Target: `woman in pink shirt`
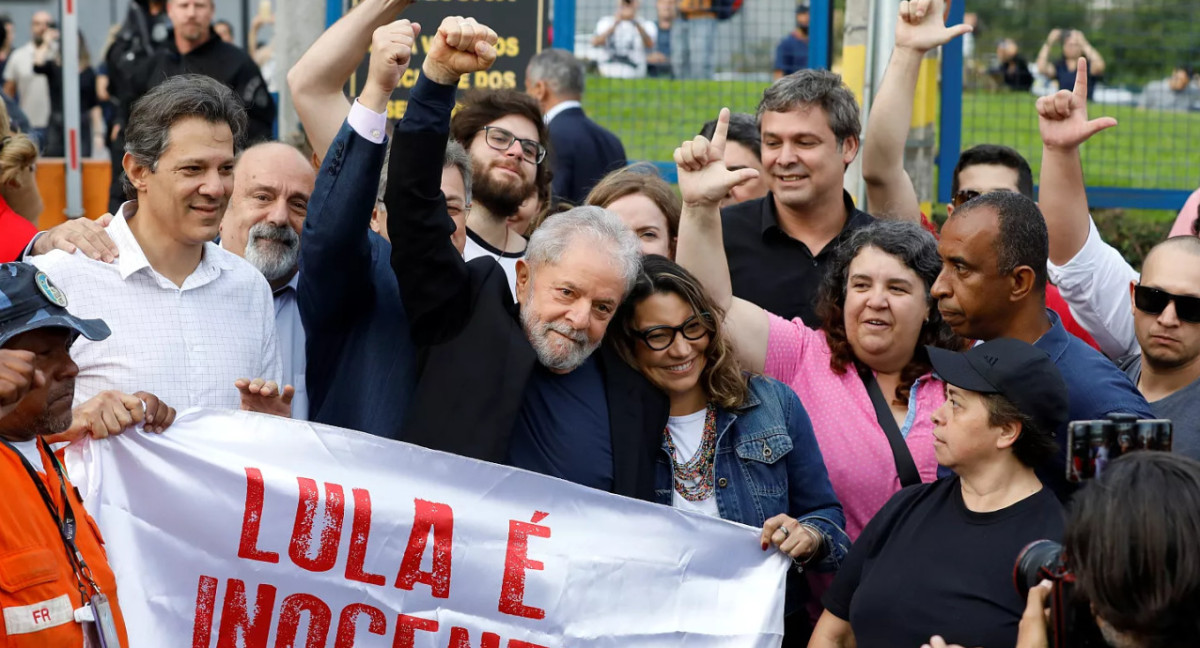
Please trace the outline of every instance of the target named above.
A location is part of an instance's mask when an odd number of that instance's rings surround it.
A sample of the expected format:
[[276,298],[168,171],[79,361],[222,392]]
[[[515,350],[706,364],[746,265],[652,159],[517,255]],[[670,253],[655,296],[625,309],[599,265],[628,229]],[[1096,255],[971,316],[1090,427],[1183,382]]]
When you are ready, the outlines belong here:
[[748,179],[745,170],[729,172],[723,162],[724,131],[720,126],[709,149],[698,153],[699,144],[692,142],[687,156],[677,152],[680,189],[685,203],[677,249],[678,262],[699,277],[717,304],[726,310],[726,325],[743,368],[784,381],[797,393],[808,412],[834,488],[846,514],[846,530],[853,540],[901,485],[895,457],[865,384],[875,378],[923,483],[936,479],[932,413],[945,401],[943,384],[933,378],[924,344],[961,351],[963,344],[942,320],[929,291],[942,267],[935,238],[917,224],[883,220],[828,242],[839,249],[821,290],[818,310],[823,320],[822,330],[809,329],[800,319],[787,321],[753,304],[733,297],[716,199],[726,194],[730,185]]

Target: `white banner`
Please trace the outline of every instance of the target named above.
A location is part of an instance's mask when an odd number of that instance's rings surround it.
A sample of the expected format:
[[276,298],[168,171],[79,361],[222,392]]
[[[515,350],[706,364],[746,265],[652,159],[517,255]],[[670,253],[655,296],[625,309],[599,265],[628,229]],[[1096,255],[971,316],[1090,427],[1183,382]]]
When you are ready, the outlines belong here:
[[762,552],[757,529],[612,495],[540,475],[432,451],[347,430],[247,413],[199,410],[182,415],[163,436],[132,431],[114,439],[81,444],[68,450],[68,465],[104,535],[132,648],[227,647],[496,648],[778,646],[781,640],[784,581],[788,561],[777,551]]

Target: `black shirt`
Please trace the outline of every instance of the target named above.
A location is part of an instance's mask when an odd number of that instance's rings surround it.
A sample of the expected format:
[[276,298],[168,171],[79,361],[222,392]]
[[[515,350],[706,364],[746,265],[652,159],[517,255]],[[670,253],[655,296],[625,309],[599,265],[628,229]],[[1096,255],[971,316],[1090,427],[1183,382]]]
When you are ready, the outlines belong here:
[[209,39],[198,47],[186,54],[179,54],[173,36],[167,39],[165,46],[146,62],[148,69],[138,93],[139,97],[170,77],[185,74],[198,74],[210,77],[229,87],[242,102],[247,112],[246,145],[272,140],[276,108],[258,66],[248,54],[234,45],[225,42],[210,31]]
[[614,475],[612,440],[603,375],[593,354],[578,368],[566,374],[554,374],[539,363],[535,366],[526,387],[510,443],[507,463],[513,466],[556,477],[608,492],[613,491]]
[[731,278],[733,294],[784,318],[800,317],[811,328],[819,327],[816,311],[819,286],[832,260],[835,249],[852,231],[873,222],[873,217],[855,207],[848,193],[843,191],[847,218],[843,230],[815,256],[805,244],[789,236],[779,226],[773,195],[769,192],[765,197],[733,205],[722,210],[723,237]]
[[1052,492],[1045,488],[1007,508],[987,514],[969,511],[962,500],[960,479],[956,476],[901,490],[873,518],[854,545],[822,601],[829,612],[851,623],[859,648],[923,645],[934,633],[943,636],[949,644],[990,648],[1011,648],[1016,642],[1018,624],[1025,607],[1013,584],[1013,566],[1021,550],[1032,541],[1045,538],[1060,542],[1064,525],[1062,508]]

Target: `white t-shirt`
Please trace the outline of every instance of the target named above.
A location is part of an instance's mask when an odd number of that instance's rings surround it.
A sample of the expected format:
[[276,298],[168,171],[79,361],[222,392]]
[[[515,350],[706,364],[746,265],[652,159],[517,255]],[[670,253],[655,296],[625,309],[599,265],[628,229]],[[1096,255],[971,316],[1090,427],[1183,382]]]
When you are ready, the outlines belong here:
[[[617,78],[641,78],[647,75],[647,49],[636,26],[631,21],[622,21],[601,48],[604,54],[599,64],[601,76]],[[650,20],[638,19],[638,22],[653,42],[657,42],[657,25]],[[615,16],[604,16],[596,24],[595,35],[603,34],[611,28],[615,20]]]
[[45,128],[49,123],[51,108],[49,83],[45,75],[35,73],[33,69],[34,46],[31,42],[12,51],[4,70],[4,81],[15,81],[19,105],[33,128]]
[[511,293],[516,301],[516,262],[525,256],[525,252],[502,252],[489,244],[468,229],[463,255],[466,262],[482,256],[494,259],[500,264],[507,276]]
[[37,471],[39,473],[44,473],[44,469],[43,460],[39,451],[37,438],[26,441],[10,441],[9,443],[18,450]]
[[[692,459],[699,450],[703,435],[707,408],[691,414],[669,417],[667,428],[677,451],[673,461],[686,463]],[[702,513],[719,519],[720,515],[714,493],[704,500],[693,502],[683,498],[672,486],[672,506],[679,509]],[[695,487],[695,482],[686,481],[685,486]]]

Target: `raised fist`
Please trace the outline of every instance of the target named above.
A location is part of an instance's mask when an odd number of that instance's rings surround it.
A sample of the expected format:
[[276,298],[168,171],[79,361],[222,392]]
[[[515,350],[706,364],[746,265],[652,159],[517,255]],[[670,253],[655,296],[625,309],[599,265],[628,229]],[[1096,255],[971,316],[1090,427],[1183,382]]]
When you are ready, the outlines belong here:
[[386,107],[388,99],[399,83],[410,63],[416,38],[420,32],[420,25],[406,19],[396,21],[376,29],[373,34],[368,76],[360,101],[377,112],[382,112],[380,106]]
[[472,18],[452,16],[444,19],[433,38],[428,54],[423,65],[423,73],[432,80],[443,85],[456,85],[462,75],[486,70],[495,62],[497,55],[495,47],[498,37],[495,31],[478,23]]

